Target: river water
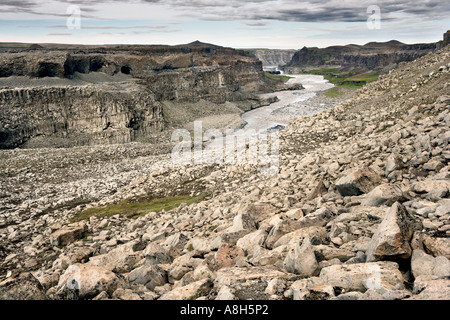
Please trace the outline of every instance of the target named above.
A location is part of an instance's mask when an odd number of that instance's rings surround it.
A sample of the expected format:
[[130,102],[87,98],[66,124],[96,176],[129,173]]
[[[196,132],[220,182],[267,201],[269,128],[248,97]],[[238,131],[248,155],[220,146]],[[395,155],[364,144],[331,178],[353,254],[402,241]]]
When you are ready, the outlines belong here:
[[321,111],[326,108],[325,104],[321,105],[307,103],[320,92],[335,86],[323,78],[323,76],[311,75],[288,75],[292,77],[287,83],[300,83],[304,85],[305,90],[283,91],[260,95],[262,97],[266,97],[277,96],[281,100],[268,106],[252,110],[242,115],[243,120],[247,122],[246,126],[242,129],[238,130],[236,134],[245,133],[246,130],[267,130],[279,126],[284,127],[289,124],[292,118],[303,116],[311,115]]
[[[268,106],[263,107],[244,113],[241,118],[247,123],[243,128],[237,130],[232,134],[236,137],[251,139],[256,138],[255,135],[261,131],[265,132],[271,129],[275,129],[280,130],[287,126],[293,118],[315,114],[329,107],[316,101],[313,104],[311,100],[318,94],[316,93],[335,87],[329,81],[325,80],[323,76],[313,75],[288,75],[293,78],[289,80],[288,83],[301,83],[305,89],[301,90],[287,91],[283,91],[259,95],[262,98],[277,96],[279,101]],[[227,141],[217,141],[214,139],[208,143],[208,148],[223,147],[223,143],[227,144]]]

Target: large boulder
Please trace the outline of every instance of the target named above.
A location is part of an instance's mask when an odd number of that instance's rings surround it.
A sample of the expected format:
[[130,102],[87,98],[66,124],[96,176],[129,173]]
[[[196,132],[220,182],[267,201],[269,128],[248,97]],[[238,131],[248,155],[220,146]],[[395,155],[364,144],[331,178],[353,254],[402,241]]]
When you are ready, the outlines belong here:
[[298,221],[290,219],[286,219],[278,222],[270,231],[266,238],[265,243],[266,248],[271,249],[273,249],[275,244],[281,237],[285,235],[301,228],[301,224]]
[[168,271],[168,279],[171,284],[181,279],[189,272],[194,270],[203,260],[196,258],[194,258],[192,254],[186,254],[179,257],[174,260],[170,267]]
[[151,292],[157,286],[163,286],[167,281],[167,273],[163,269],[156,265],[148,264],[134,270],[128,274],[127,278],[130,284],[138,284],[146,286]]
[[396,202],[403,200],[403,193],[401,189],[397,186],[390,184],[384,184],[377,187],[368,194],[367,194],[365,199],[362,203],[363,206],[376,207],[383,205],[392,206]]
[[104,268],[110,271],[121,273],[126,273],[131,271],[144,257],[144,253],[141,251],[134,251],[134,243],[132,242],[118,247],[112,250],[108,253],[90,258],[89,263],[92,265]]
[[411,266],[414,277],[417,278],[425,275],[443,277],[450,277],[450,260],[442,256],[434,258],[433,256],[427,254],[421,250],[414,250],[411,261]]
[[37,279],[30,273],[25,273],[14,278],[8,279],[0,283],[0,300],[46,300],[48,299],[45,293],[45,289]]
[[329,267],[323,268],[320,274],[320,278],[330,285],[347,290],[364,292],[368,289],[372,288],[375,289],[384,288],[391,289],[395,287],[397,289],[404,289],[404,279],[397,263],[391,262],[377,262],[373,263],[365,263],[346,265],[334,265]]
[[412,251],[410,244],[414,231],[417,227],[415,219],[408,212],[404,206],[399,203],[395,203],[389,210],[384,219],[373,236],[366,253],[367,255],[367,262],[386,260],[408,259],[411,255]]
[[92,299],[102,292],[105,291],[110,297],[120,285],[124,285],[124,281],[111,271],[88,263],[89,264],[75,264],[70,266],[60,278],[57,288],[57,295],[62,299],[79,299],[83,300],[88,299]]
[[215,256],[215,270],[219,270],[223,268],[233,267],[235,264],[237,259],[240,258],[244,257],[245,255],[244,251],[240,248],[227,243],[224,243],[216,253]]
[[147,264],[159,265],[160,264],[169,264],[171,263],[171,259],[169,253],[161,246],[157,244],[151,243],[146,248],[144,252],[145,257]]
[[450,300],[450,281],[448,278],[444,279],[436,276],[431,276],[423,275],[415,279],[413,294],[417,294],[407,300]]
[[343,196],[358,196],[369,192],[373,190],[376,186],[380,184],[381,179],[376,172],[369,168],[364,168],[355,171],[339,179],[336,183],[336,187],[339,193]]
[[54,232],[50,236],[50,240],[51,244],[55,246],[64,247],[71,243],[83,238],[84,235],[87,230],[86,224],[79,224],[77,225],[73,225],[62,228]]
[[319,266],[315,256],[314,250],[309,239],[305,238],[302,244],[298,243],[288,254],[284,262],[284,266],[286,270],[290,273],[296,274],[300,276],[309,277],[316,275]]
[[423,245],[427,252],[431,254],[436,257],[441,256],[443,256],[450,260],[450,238],[439,238],[430,236],[425,234],[424,236],[423,234]]
[[269,266],[264,267],[246,267],[238,268],[240,267],[226,268],[222,269],[217,272],[214,284],[214,288],[220,291],[222,287],[226,286],[234,290],[234,294],[238,300],[267,300],[271,296],[266,291],[269,283],[275,279],[278,279],[286,281],[291,281],[297,278],[294,274],[290,274],[282,271],[277,268]]
[[195,300],[201,297],[208,295],[211,290],[213,286],[213,282],[209,279],[205,279],[192,283],[186,286],[176,288],[169,292],[163,295],[159,300],[181,301],[186,300]]

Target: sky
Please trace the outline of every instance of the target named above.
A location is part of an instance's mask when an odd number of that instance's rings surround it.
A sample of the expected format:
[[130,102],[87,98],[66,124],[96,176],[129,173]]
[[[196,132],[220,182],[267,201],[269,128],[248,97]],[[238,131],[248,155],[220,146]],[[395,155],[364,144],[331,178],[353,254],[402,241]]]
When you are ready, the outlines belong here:
[[375,41],[399,40],[405,43],[427,43],[442,40],[443,33],[450,28],[450,1],[446,0],[388,0],[384,1],[378,0],[250,0],[246,1],[230,0],[101,0],[0,0],[0,42],[99,44],[167,44],[172,45],[189,43],[197,40],[227,47],[244,48],[298,49],[304,47],[325,47],[333,45],[360,44]]

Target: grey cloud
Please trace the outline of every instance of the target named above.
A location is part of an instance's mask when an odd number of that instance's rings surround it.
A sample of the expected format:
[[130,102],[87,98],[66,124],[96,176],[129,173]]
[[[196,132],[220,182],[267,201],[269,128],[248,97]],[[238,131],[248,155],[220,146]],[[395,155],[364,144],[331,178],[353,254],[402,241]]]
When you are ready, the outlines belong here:
[[[179,16],[212,21],[239,21],[250,26],[264,26],[267,21],[326,22],[359,22],[367,20],[367,8],[371,5],[376,4],[380,6],[383,20],[398,19],[398,14],[429,20],[444,19],[450,15],[450,1],[434,0],[423,1],[405,0],[387,0],[383,1],[365,0],[326,0],[322,1],[316,0],[252,0],[248,1],[234,0],[101,0],[94,2],[86,0],[54,0],[62,3],[80,5],[83,12],[92,13],[92,15],[84,15],[85,18],[91,18],[102,19],[100,10],[94,13],[93,4],[101,4],[127,3],[132,6],[135,2],[146,3],[150,6],[155,5],[166,6],[168,10],[178,13]],[[0,10],[4,12],[23,12],[40,15],[66,16],[62,13],[43,13],[39,11],[39,2],[29,0],[7,0],[0,3]]]

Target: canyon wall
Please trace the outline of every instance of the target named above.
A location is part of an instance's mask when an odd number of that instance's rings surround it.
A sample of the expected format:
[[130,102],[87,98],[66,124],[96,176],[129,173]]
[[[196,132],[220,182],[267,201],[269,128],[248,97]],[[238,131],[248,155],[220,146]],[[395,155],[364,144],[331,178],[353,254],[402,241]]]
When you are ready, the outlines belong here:
[[384,43],[369,43],[363,46],[354,45],[340,46],[334,46],[322,49],[318,48],[309,48],[305,47],[295,53],[292,59],[285,68],[289,72],[299,72],[322,68],[338,68],[342,71],[346,71],[365,72],[369,71],[381,73],[385,73],[392,69],[397,67],[400,62],[411,62],[431,52],[436,49],[436,44],[421,44],[409,45],[396,41],[391,41]]
[[[240,103],[250,100],[257,104],[254,93],[271,91],[276,84],[264,75],[261,62],[246,52],[196,42],[185,46],[127,46],[105,47],[59,47],[45,48],[36,45],[29,49],[0,50],[0,148],[10,148],[33,145],[32,140],[40,139],[44,146],[67,146],[128,142],[162,132],[169,123],[164,116],[164,100],[181,105],[206,101],[221,105],[226,102]],[[43,136],[48,143],[43,142]]]
[[275,50],[261,49],[259,50],[250,50],[249,52],[256,57],[263,63],[263,67],[275,67],[273,66],[281,67],[290,63],[293,57],[297,50]]

